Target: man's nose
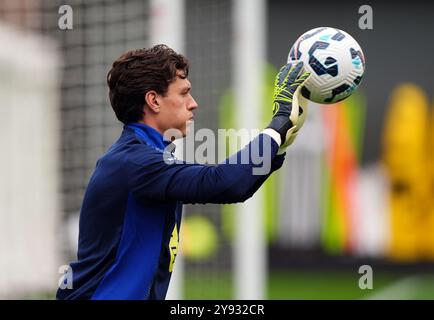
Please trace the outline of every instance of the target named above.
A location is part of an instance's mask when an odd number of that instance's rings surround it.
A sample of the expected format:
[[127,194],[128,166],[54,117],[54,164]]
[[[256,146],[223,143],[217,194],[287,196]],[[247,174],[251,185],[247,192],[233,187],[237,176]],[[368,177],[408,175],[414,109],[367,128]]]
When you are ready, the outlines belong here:
[[189,110],[193,110],[199,107],[198,106],[198,105],[195,99],[192,97],[191,101],[189,105]]

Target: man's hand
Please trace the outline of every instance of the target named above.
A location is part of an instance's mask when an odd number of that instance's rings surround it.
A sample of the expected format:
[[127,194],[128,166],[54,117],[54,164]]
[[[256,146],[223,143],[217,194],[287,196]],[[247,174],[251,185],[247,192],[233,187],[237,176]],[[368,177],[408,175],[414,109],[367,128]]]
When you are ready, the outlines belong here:
[[295,66],[289,63],[281,68],[275,79],[273,109],[273,117],[270,123],[267,127],[273,129],[279,133],[281,137],[281,144],[279,151],[285,150],[295,139],[299,130],[303,125],[307,112],[307,102],[300,92],[302,86],[311,74],[308,72],[301,73],[303,66],[303,62],[298,62]]

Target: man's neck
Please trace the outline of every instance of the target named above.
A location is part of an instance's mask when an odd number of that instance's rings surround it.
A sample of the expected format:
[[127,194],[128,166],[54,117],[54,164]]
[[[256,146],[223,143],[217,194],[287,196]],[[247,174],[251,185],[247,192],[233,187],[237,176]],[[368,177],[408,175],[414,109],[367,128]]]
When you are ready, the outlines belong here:
[[163,130],[162,130],[158,127],[154,121],[151,121],[143,119],[141,120],[139,120],[138,123],[147,125],[148,126],[154,129],[160,133],[162,135],[164,134]]

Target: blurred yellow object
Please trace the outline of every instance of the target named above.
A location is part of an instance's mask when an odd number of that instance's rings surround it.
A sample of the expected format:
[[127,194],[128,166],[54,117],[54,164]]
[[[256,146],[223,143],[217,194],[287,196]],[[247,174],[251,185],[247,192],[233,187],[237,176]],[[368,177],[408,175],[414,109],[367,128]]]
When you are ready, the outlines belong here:
[[181,248],[183,256],[195,260],[204,260],[210,257],[216,252],[218,245],[218,237],[216,228],[209,219],[203,216],[195,215],[188,215],[185,219],[181,228]]
[[413,164],[424,164],[427,155],[428,119],[428,101],[423,91],[416,86],[411,84],[405,84],[396,88],[392,95],[388,112],[386,116],[386,124],[383,139],[384,161],[386,165],[391,179],[396,180],[409,181],[419,177],[421,171],[426,172],[426,168],[415,165]]
[[430,207],[431,198],[430,191],[431,180],[428,171],[428,138],[429,134],[428,125],[428,99],[422,90],[413,84],[403,84],[396,88],[391,97],[389,109],[387,113],[383,138],[383,155],[382,159],[391,184],[390,203],[391,239],[389,251],[391,257],[401,260],[412,260],[424,257],[434,257],[434,242],[429,240],[434,232],[433,226],[429,223],[432,219]]

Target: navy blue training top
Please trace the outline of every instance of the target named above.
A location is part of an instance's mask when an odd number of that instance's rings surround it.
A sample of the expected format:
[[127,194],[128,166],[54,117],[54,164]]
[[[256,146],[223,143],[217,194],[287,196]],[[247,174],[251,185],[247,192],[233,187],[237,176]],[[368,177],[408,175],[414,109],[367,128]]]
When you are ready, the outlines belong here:
[[[147,125],[135,123],[124,126],[121,136],[97,162],[86,190],[80,214],[78,251],[77,260],[71,264],[73,284],[71,289],[58,289],[56,299],[165,299],[177,252],[183,203],[228,203],[243,202],[254,194],[271,173],[282,166],[284,156],[277,155],[278,144],[266,134],[260,134],[245,147],[218,165],[206,165],[192,164],[176,160],[167,149],[172,149],[159,132]],[[251,156],[258,153],[263,156],[265,151],[270,153],[271,169],[267,174],[257,175],[252,174],[253,168],[260,166]]]

